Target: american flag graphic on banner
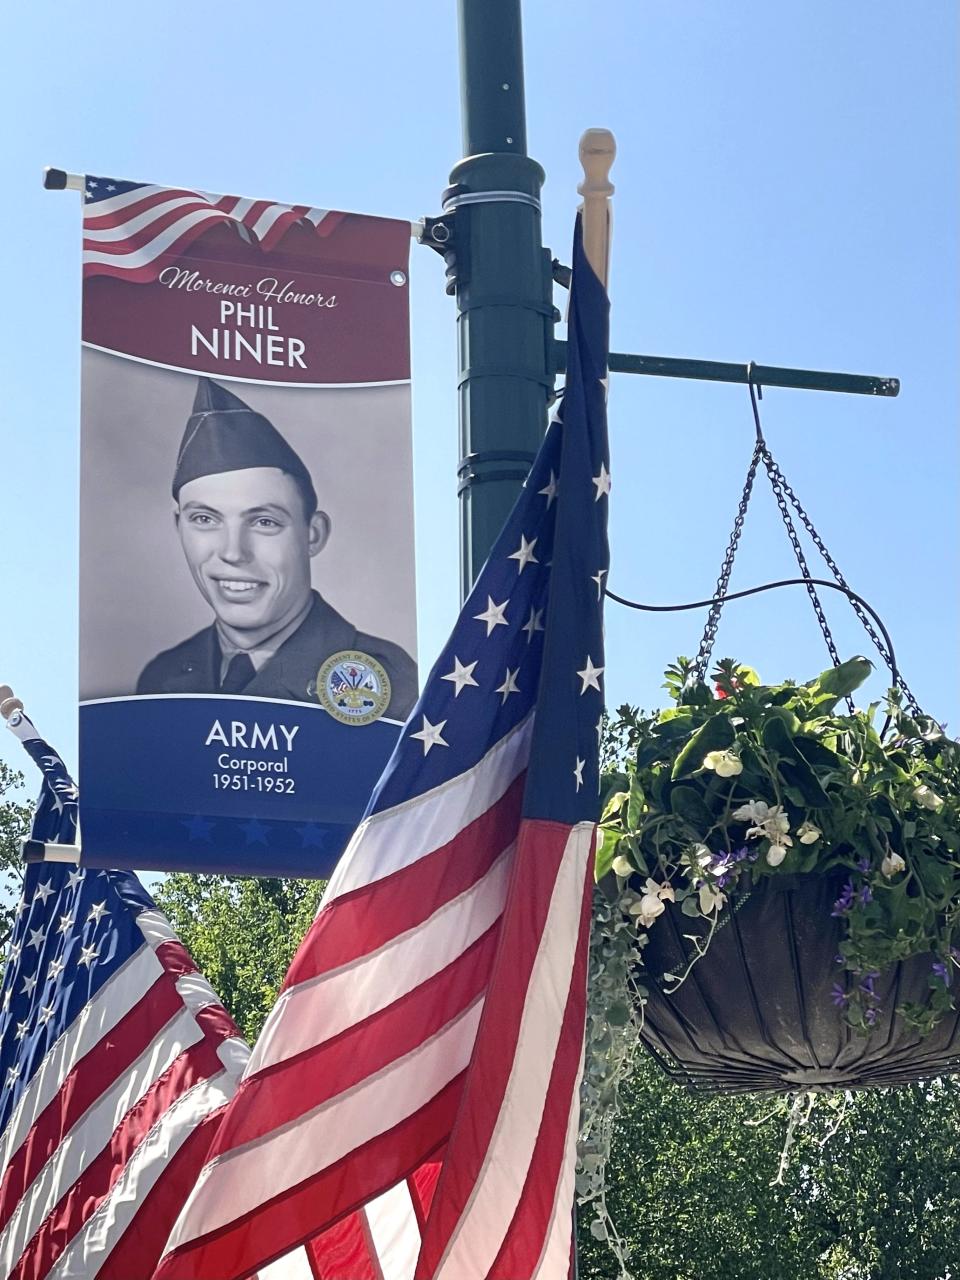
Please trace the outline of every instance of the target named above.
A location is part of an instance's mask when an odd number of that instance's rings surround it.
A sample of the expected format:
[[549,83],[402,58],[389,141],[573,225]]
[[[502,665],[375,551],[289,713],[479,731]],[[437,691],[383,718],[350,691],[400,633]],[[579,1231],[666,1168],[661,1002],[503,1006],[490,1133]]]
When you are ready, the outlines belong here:
[[314,227],[318,235],[327,235],[344,215],[303,205],[288,205],[233,196],[221,196],[180,188],[170,188],[88,175],[85,179],[83,229],[83,276],[108,275],[139,283],[151,282],[160,273],[162,257],[180,252],[211,227],[219,224],[232,225],[248,238],[255,238],[264,250],[271,250],[296,222]]
[[[0,1027],[0,1276],[16,1280],[148,1280],[173,1222],[202,1165],[221,1110],[233,1092],[249,1053],[232,1021],[136,877],[125,873],[83,870],[56,861],[29,864],[3,977]],[[9,724],[44,773],[44,786],[33,827],[33,839],[49,843],[73,844],[77,825],[77,792],[61,760],[23,715],[15,712]]]
[[610,479],[605,420],[607,299],[583,252],[577,223],[565,396],[520,497],[428,682],[294,962],[215,1140],[210,1159],[173,1231],[156,1280],[239,1278],[306,1239],[315,1276],[330,1280],[565,1280],[570,1267],[578,1088],[582,1071],[588,937],[599,779],[598,734],[603,702],[602,591],[608,563],[606,523]]

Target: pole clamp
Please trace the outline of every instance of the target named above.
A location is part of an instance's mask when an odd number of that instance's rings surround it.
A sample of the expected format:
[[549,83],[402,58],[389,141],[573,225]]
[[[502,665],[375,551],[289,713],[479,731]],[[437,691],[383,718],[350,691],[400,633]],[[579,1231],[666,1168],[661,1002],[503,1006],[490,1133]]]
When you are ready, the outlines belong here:
[[552,303],[540,302],[530,299],[519,302],[515,295],[469,297],[467,300],[461,300],[459,307],[460,316],[471,310],[487,307],[510,306],[537,313],[547,317],[554,323],[558,323],[561,318],[559,311]]
[[[458,463],[458,497],[477,483],[500,481],[525,481],[536,456],[533,452],[521,450],[506,450],[496,449],[469,453]],[[522,467],[498,468],[490,471],[476,472],[475,466],[495,462],[513,462],[526,464]]]
[[458,391],[470,380],[485,377],[511,377],[536,383],[552,391],[554,384],[554,374],[550,371],[541,373],[527,367],[491,364],[470,366],[460,371],[457,382]]
[[445,290],[446,294],[451,296],[455,294],[458,285],[457,268],[456,215],[452,210],[448,215],[437,217],[423,217],[422,222],[422,229],[417,238],[419,243],[431,248],[444,258],[446,279]]
[[530,206],[540,212],[542,208],[539,198],[526,192],[507,190],[492,190],[488,191],[468,192],[460,194],[445,195],[442,206],[444,212],[453,211],[462,206],[488,203],[518,203]]

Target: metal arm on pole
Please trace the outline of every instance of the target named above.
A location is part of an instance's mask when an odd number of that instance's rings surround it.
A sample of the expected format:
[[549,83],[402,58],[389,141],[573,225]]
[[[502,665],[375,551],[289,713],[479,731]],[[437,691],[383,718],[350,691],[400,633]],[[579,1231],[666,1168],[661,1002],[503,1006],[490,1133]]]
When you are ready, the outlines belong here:
[[[610,352],[609,371],[637,374],[732,383],[747,385],[752,381],[755,385],[894,397],[899,394],[900,383],[898,378],[777,367],[754,364],[749,374],[749,364],[627,354]],[[553,344],[554,366],[559,372],[566,368],[566,343],[555,339]]]

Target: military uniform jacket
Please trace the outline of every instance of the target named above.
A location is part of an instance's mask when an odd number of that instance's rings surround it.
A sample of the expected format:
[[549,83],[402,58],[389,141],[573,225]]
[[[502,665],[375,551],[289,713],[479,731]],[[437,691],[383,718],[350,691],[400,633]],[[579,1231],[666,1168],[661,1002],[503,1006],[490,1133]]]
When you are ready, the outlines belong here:
[[[316,678],[321,665],[330,655],[345,650],[356,650],[371,656],[383,666],[390,680],[391,698],[384,715],[390,719],[405,720],[418,694],[416,665],[407,653],[396,643],[358,631],[315,591],[312,606],[300,627],[281,645],[240,692],[245,695],[316,703]],[[161,652],[146,665],[138,681],[136,694],[218,693],[222,658],[215,625],[211,625],[173,648]]]

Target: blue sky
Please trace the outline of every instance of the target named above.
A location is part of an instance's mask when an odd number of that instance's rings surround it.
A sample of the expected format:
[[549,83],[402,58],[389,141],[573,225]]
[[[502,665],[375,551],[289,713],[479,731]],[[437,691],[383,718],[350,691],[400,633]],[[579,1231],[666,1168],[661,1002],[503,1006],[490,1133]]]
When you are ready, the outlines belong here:
[[[879,611],[892,631],[901,667],[926,709],[957,726],[960,716],[957,664],[957,12],[950,0],[792,3],[598,0],[587,6],[528,0],[524,7],[529,152],[545,167],[544,241],[567,262],[580,173],[576,145],[585,126],[607,125],[617,136],[612,338],[615,350],[897,375],[904,385],[897,400],[769,390],[762,405],[768,442],[853,586]],[[0,222],[5,298],[0,314],[3,462],[0,569],[6,615],[0,641],[0,679],[14,685],[43,734],[75,760],[77,475],[79,363],[79,197],[42,191],[42,165],[409,218],[439,212],[439,194],[461,153],[455,4],[420,12],[383,0],[357,5],[174,1],[124,18],[105,0],[70,7],[43,0],[8,11],[0,72],[5,190]],[[706,597],[715,581],[753,441],[746,389],[617,375],[610,390],[612,587],[657,604]],[[414,246],[412,266],[415,452],[421,663],[430,666],[458,607],[454,303],[444,295],[442,260]],[[791,589],[730,606],[716,646],[773,679],[813,676],[827,659],[805,594]],[[679,652],[694,653],[704,615],[643,616],[608,607],[607,702],[657,706],[662,668]],[[769,492],[759,487],[747,525],[734,588],[793,574],[790,550]],[[842,655],[871,651],[843,600],[827,601]],[[0,756],[21,767],[19,744],[4,734]]]

